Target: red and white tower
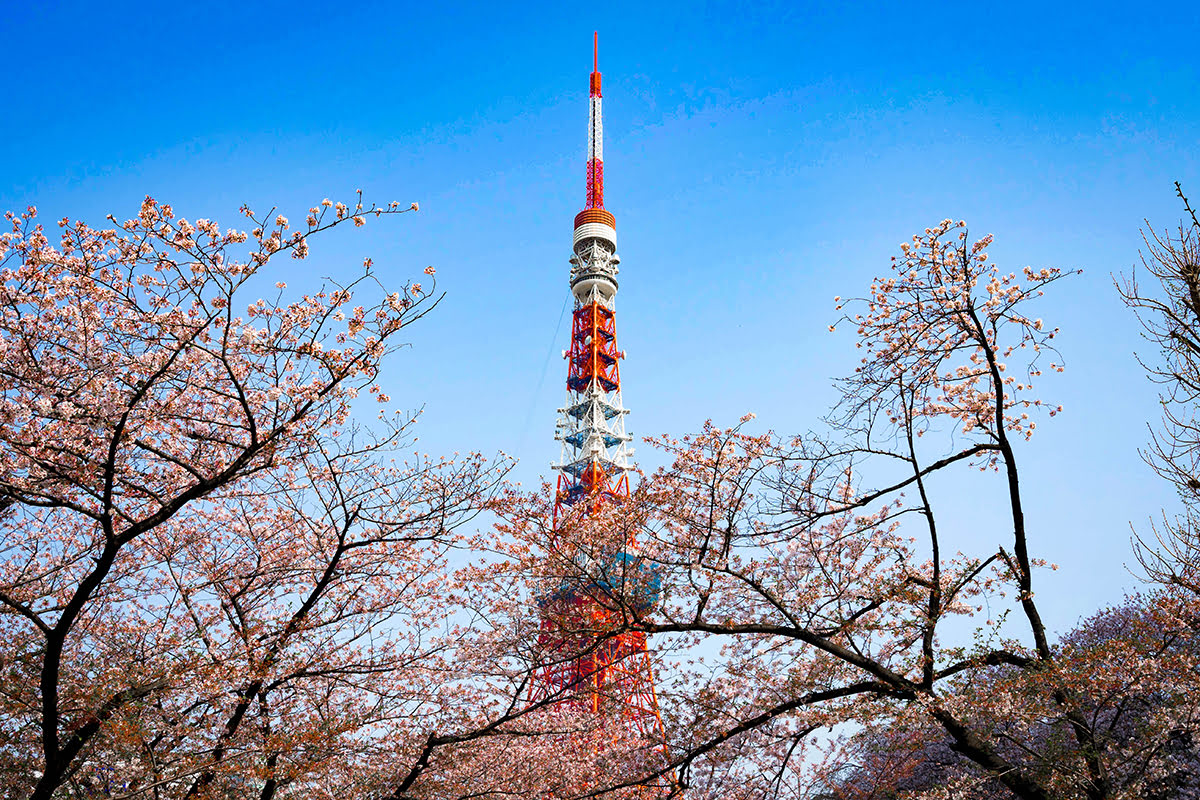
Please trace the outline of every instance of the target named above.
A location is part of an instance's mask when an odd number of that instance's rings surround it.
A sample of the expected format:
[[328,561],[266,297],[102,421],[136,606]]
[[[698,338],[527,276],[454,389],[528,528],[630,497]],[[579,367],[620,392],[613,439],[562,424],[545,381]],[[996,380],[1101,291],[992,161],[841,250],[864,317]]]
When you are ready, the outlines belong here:
[[598,41],[594,45],[594,69],[590,77],[589,118],[585,208],[575,216],[570,284],[575,300],[570,349],[564,353],[569,362],[567,406],[560,410],[558,437],[563,442],[562,459],[556,467],[559,471],[557,516],[574,504],[628,496],[629,442],[631,438],[625,432],[618,362],[625,354],[617,349],[614,302],[618,287],[616,278],[620,259],[616,252],[615,218],[604,206],[601,74],[598,70]]
[[[554,520],[556,536],[562,526],[594,515],[606,505],[629,499],[630,437],[625,430],[619,364],[625,354],[618,349],[615,322],[618,264],[615,217],[604,206],[601,74],[598,70],[598,45],[594,41],[594,67],[591,75],[585,208],[575,216],[570,278],[574,302],[570,348],[563,353],[568,362],[567,397],[558,420],[557,437],[562,443]],[[617,536],[614,541],[583,543],[576,558],[580,573],[539,599],[542,615],[540,642],[549,663],[538,675],[530,697],[535,701],[558,697],[576,709],[605,716],[605,725],[616,725],[624,740],[645,741],[649,752],[663,755],[663,729],[655,691],[653,669],[644,633],[620,629],[623,617],[648,611],[659,595],[659,574],[638,555],[636,542]],[[649,788],[654,795],[667,784]]]

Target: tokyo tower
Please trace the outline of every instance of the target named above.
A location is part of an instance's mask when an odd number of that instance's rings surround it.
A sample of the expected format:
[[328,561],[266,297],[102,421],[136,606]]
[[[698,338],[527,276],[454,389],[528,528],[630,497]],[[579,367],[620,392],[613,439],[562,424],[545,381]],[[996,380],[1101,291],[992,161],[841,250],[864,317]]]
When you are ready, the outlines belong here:
[[[615,215],[604,208],[603,148],[598,40],[594,40],[593,70],[590,76],[589,117],[585,207],[575,217],[569,282],[574,299],[570,348],[563,353],[568,362],[567,397],[558,420],[556,438],[562,442],[554,515],[555,539],[566,524],[575,524],[629,498],[630,436],[626,433],[618,362],[626,355],[618,349],[615,322],[618,264]],[[604,542],[586,542],[570,555],[579,572],[538,598],[541,616],[539,644],[548,664],[536,674],[530,695],[531,702],[549,701],[598,716],[625,741],[643,741],[651,763],[665,764],[663,730],[654,683],[653,667],[643,632],[622,630],[622,618],[650,611],[660,592],[660,576],[638,553],[633,536],[614,535]],[[659,797],[667,795],[667,778],[641,790],[638,796]]]

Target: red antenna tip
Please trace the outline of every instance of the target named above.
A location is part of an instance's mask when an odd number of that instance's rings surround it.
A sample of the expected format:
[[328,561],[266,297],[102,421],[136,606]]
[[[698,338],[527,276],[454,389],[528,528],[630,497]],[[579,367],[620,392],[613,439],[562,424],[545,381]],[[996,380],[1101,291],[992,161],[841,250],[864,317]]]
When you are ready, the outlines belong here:
[[598,73],[598,30],[594,34],[594,66],[593,71]]

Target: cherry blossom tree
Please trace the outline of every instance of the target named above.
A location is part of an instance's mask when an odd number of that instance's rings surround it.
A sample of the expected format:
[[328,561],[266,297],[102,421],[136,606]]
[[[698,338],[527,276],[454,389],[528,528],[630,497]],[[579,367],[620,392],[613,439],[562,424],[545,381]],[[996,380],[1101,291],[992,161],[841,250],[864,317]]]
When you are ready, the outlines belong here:
[[[1194,703],[1180,702],[1180,695],[1195,690],[1194,682],[1186,678],[1166,687],[1148,681],[1138,672],[1163,670],[1169,662],[1180,657],[1193,664],[1197,642],[1164,621],[1161,597],[1136,596],[1090,617],[1064,636],[1056,647],[1056,659],[1082,667],[1119,655],[1141,663],[1142,669],[1125,669],[1123,675],[1115,671],[1109,680],[1092,682],[1079,696],[1080,706],[1092,723],[1109,757],[1113,784],[1137,786],[1133,795],[1151,800],[1200,797],[1200,751],[1196,718],[1180,719],[1179,709],[1197,710]],[[1012,793],[953,749],[953,741],[940,729],[917,717],[907,728],[895,724],[865,728],[850,738],[842,754],[851,759],[834,778],[827,794],[833,800],[881,800],[898,797],[937,796],[948,785],[959,785],[981,800],[1008,800]],[[1062,754],[1063,741],[1071,740],[1060,716],[1051,714],[1033,721],[1026,744],[1030,744],[1028,756],[1044,761],[1038,772],[1050,776]],[[1011,691],[1009,684],[1020,676],[1010,666],[991,667],[974,686],[962,687],[980,697]],[[1022,740],[1008,736],[1010,721],[1000,716],[990,721],[1002,749],[1010,752],[1019,747]],[[982,700],[977,706],[985,713],[991,704]],[[1155,774],[1142,774],[1151,764],[1157,768]]]
[[[1090,679],[1079,683],[1073,699],[1093,727],[1098,749],[1105,755],[1113,794],[1157,798],[1200,796],[1195,660],[1200,644],[1196,636],[1200,607],[1200,539],[1196,528],[1197,463],[1198,329],[1200,325],[1200,224],[1178,182],[1175,188],[1187,216],[1173,232],[1147,228],[1140,270],[1116,284],[1120,294],[1142,323],[1145,338],[1157,349],[1157,358],[1142,360],[1151,379],[1161,386],[1161,423],[1152,429],[1150,445],[1142,455],[1154,471],[1176,487],[1184,508],[1178,517],[1167,515],[1136,542],[1136,554],[1151,581],[1151,592],[1094,616],[1064,638],[1054,654],[1058,667],[1082,673]],[[829,797],[850,798],[939,795],[947,784],[955,784],[974,797],[1008,798],[1012,793],[953,750],[953,738],[924,718],[867,727],[851,738],[846,752],[854,763],[832,782]],[[1002,749],[1010,751],[1017,742],[1046,763],[1038,770],[1048,778],[1063,755],[1063,719],[1051,713],[1034,719],[1024,740],[1011,736],[1011,719],[997,715],[990,723]],[[986,698],[1006,692],[1022,672],[1009,665],[992,666],[971,690]],[[981,700],[977,708],[985,712],[992,704]]]
[[[541,547],[542,562],[523,565],[529,574],[572,573],[585,585],[603,584],[603,559],[587,552],[615,539],[653,565],[663,586],[663,600],[652,614],[618,591],[608,595],[614,630],[640,630],[655,636],[669,758],[657,772],[678,775],[692,797],[811,797],[836,775],[847,730],[883,726],[936,731],[949,747],[1010,796],[1028,799],[1135,797],[1168,767],[1161,742],[1196,717],[1192,688],[1196,666],[1190,650],[1164,662],[1114,660],[1104,649],[1080,650],[1068,659],[1051,644],[1035,595],[1037,537],[1052,535],[1026,513],[1018,461],[1036,445],[1036,427],[1062,409],[1037,391],[1045,374],[1063,371],[1054,343],[1057,330],[1036,317],[1043,293],[1066,274],[1056,269],[1001,270],[989,260],[990,235],[972,242],[963,223],[945,220],[902,244],[888,274],[875,280],[865,298],[837,303],[864,356],[841,386],[841,398],[823,432],[794,437],[748,433],[749,417],[733,428],[707,427],[697,435],[654,440],[674,463],[644,480],[632,500],[579,523],[581,533],[546,546],[545,508],[516,516],[509,531],[525,553]],[[1100,690],[1164,695],[1158,738],[1148,742],[1140,771],[1121,768],[1132,756],[1088,709]],[[1047,724],[1057,733],[1053,760],[1035,750]],[[959,493],[969,490],[975,507],[996,512],[964,513]],[[969,786],[944,788],[943,796],[972,796]]]
[[1161,424],[1152,430],[1150,444],[1142,455],[1154,471],[1176,487],[1184,511],[1176,518],[1167,517],[1144,537],[1138,550],[1139,559],[1151,578],[1200,598],[1200,527],[1197,523],[1200,506],[1200,294],[1200,224],[1178,182],[1175,189],[1187,215],[1174,231],[1143,231],[1146,249],[1141,258],[1143,276],[1149,275],[1150,287],[1139,281],[1138,271],[1117,285],[1123,299],[1139,318],[1145,338],[1158,350],[1158,358],[1142,360],[1150,379],[1161,387]]
[[454,460],[400,456],[413,416],[387,413],[356,423],[354,398],[388,403],[375,378],[408,327],[437,304],[438,297],[415,282],[389,293],[365,264],[359,274],[299,295],[286,288],[281,258],[303,259],[317,234],[418,208],[416,204],[364,207],[360,194],[353,205],[323,201],[296,227],[283,216],[242,210],[249,233],[177,216],[171,207],[147,198],[134,218],[99,229],[63,218],[54,234],[39,223],[35,209],[6,216],[12,229],[0,237],[0,777],[4,797],[346,797],[400,774],[404,757],[416,758],[438,711],[454,699],[445,695],[448,559],[461,542],[460,527],[488,506],[508,463],[470,455]]

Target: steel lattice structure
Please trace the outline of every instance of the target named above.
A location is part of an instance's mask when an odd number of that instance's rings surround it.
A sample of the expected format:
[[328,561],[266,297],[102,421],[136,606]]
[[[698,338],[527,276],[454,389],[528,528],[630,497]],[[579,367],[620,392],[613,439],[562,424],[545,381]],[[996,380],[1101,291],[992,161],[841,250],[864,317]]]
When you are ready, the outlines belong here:
[[[585,208],[575,217],[570,282],[574,300],[570,348],[563,353],[568,362],[567,397],[559,416],[556,436],[562,443],[554,520],[556,535],[564,522],[594,515],[605,505],[628,500],[632,450],[625,428],[619,365],[625,354],[616,347],[615,300],[619,259],[616,250],[615,216],[604,208],[603,146],[597,43],[590,81],[588,145]],[[578,710],[603,715],[607,724],[617,724],[622,734],[646,741],[650,748],[663,755],[663,728],[655,691],[653,668],[643,632],[619,630],[622,614],[648,611],[659,595],[659,574],[638,555],[636,542],[631,540],[589,554],[585,581],[569,580],[539,599],[542,617],[539,643],[548,663],[536,677],[530,696],[533,702],[556,698]],[[665,795],[666,784],[644,790],[643,796]]]

